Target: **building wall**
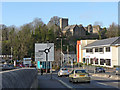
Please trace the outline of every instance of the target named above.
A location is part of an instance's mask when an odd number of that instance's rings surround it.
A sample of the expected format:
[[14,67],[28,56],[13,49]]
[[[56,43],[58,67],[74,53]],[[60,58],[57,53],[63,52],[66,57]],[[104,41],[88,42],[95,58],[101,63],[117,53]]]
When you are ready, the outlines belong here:
[[118,66],[120,66],[120,45],[118,48]]
[[77,41],[77,62],[84,62],[82,61],[84,54],[85,56],[83,49],[86,45],[91,43],[97,40],[79,40],[81,41]]
[[114,65],[118,65],[118,47],[114,46],[112,46],[112,64]]
[[73,35],[80,36],[85,36],[86,34],[86,33],[85,29],[81,28],[76,25],[74,29],[73,30]]
[[[112,47],[110,47],[111,51],[109,52],[105,52],[105,46],[104,48],[104,52],[103,53],[101,52],[95,52],[95,48],[93,48],[93,53],[86,53],[86,50],[85,50],[82,52],[86,54],[82,57],[86,59],[88,58],[90,63],[90,59],[93,58],[98,58],[99,65],[98,63],[99,66],[100,64],[100,59],[110,59],[111,61],[111,66],[107,66],[110,67],[114,66],[112,65],[116,63],[112,61],[112,55],[113,57],[112,53],[112,49],[113,51]],[[106,66],[105,63],[104,65],[100,65],[102,66]]]

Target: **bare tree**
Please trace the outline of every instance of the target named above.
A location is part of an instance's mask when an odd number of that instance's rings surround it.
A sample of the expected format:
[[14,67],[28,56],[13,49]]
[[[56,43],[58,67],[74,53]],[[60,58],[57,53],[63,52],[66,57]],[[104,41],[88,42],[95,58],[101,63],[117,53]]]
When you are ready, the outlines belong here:
[[115,37],[119,36],[118,31],[118,25],[113,22],[109,27],[107,31],[106,35],[108,38]]
[[59,26],[59,21],[60,17],[56,16],[53,16],[48,23],[47,26],[50,27],[54,25]]

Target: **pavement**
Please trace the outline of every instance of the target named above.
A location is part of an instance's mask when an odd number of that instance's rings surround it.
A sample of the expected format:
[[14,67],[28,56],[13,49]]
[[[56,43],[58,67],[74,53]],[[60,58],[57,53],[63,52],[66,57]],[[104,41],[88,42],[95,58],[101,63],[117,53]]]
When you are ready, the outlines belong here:
[[120,80],[120,75],[114,75],[103,73],[97,73],[93,74],[95,73],[90,73],[91,76],[101,77],[108,78],[116,80]]

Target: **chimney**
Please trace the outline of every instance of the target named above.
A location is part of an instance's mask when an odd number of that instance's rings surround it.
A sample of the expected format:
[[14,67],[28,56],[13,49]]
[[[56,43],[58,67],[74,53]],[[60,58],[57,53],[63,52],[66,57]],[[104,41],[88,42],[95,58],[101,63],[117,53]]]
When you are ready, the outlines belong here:
[[67,25],[68,27],[68,18],[60,18],[60,29],[63,30]]

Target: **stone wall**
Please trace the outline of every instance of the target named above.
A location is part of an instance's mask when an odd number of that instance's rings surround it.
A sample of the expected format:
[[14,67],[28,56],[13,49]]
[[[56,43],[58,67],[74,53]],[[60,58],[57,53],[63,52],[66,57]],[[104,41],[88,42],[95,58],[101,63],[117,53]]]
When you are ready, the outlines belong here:
[[[0,75],[2,75],[2,88],[37,88],[38,86],[37,73],[37,69],[33,68],[19,68],[21,69],[16,69],[8,71],[0,72]],[[0,87],[1,89],[1,85]]]

